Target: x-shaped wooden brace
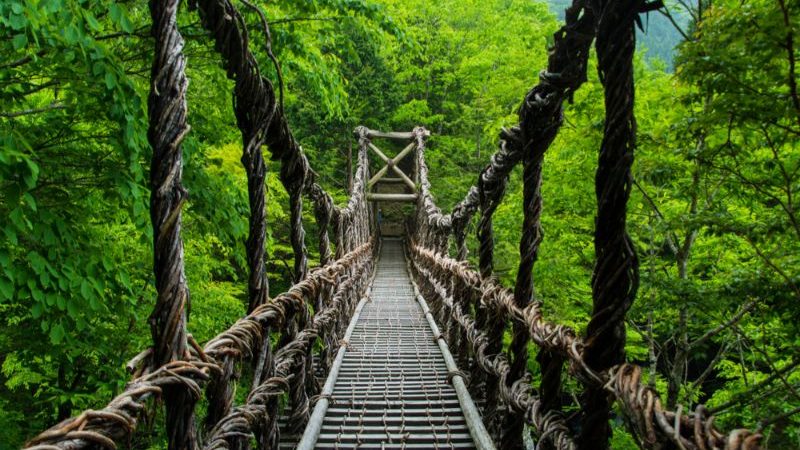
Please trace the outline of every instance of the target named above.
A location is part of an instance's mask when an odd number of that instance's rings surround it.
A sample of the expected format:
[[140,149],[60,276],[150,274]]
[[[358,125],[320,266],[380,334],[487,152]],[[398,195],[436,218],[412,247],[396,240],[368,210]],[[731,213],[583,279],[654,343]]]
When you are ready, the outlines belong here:
[[397,164],[416,147],[416,142],[410,144],[399,153],[395,157],[391,159],[387,156],[378,148],[369,141],[368,145],[370,149],[378,155],[378,157],[384,161],[386,165],[377,172],[368,182],[368,188],[371,189],[377,182],[383,178],[390,169],[403,180],[404,183],[415,193],[417,193],[417,188],[413,181],[401,170],[397,166]]

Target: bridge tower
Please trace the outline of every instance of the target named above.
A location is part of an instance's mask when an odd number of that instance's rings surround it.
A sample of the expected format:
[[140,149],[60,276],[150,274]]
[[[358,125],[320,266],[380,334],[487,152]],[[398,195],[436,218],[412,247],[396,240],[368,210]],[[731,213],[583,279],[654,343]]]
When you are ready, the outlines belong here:
[[[367,199],[371,202],[379,227],[380,235],[388,237],[401,237],[405,232],[404,222],[411,214],[419,195],[419,174],[416,166],[418,146],[415,132],[384,132],[367,129],[366,127],[359,127],[354,130],[360,146],[364,146],[382,166],[370,179],[367,186]],[[384,140],[383,149],[379,148],[374,142],[375,138]],[[431,134],[426,130],[421,138],[425,139]]]

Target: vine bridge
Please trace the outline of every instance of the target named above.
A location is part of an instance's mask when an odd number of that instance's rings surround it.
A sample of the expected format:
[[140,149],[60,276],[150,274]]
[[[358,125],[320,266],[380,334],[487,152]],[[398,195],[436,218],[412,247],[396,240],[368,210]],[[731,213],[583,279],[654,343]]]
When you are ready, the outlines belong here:
[[[86,411],[53,427],[26,443],[27,448],[41,450],[125,447],[143,421],[151,421],[162,408],[169,450],[273,448],[483,448],[600,449],[610,447],[611,420],[622,421],[642,449],[759,449],[761,434],[745,429],[721,432],[702,405],[692,411],[663,409],[658,393],[642,381],[641,367],[625,362],[625,318],[638,290],[638,260],[625,227],[635,140],[633,61],[637,16],[661,6],[641,0],[573,0],[554,39],[547,67],[519,107],[519,125],[501,131],[499,147],[464,198],[444,214],[432,195],[425,153],[429,132],[420,126],[409,132],[380,132],[361,127],[354,130],[359,144],[348,204],[338,206],[320,185],[284,114],[281,88],[277,94],[250,51],[244,20],[230,0],[191,0],[234,86],[234,110],[242,141],[250,204],[248,306],[245,316],[201,347],[187,330],[190,298],[185,275],[180,211],[188,196],[182,185],[182,140],[188,134],[184,42],[177,24],[179,0],[150,0],[155,48],[149,102],[149,139],[153,149],[151,168],[151,216],[154,232],[154,271],[158,296],[150,320],[153,345],[130,361],[131,382],[103,409]],[[543,156],[562,124],[564,104],[586,79],[589,53],[594,42],[607,111],[596,176],[595,266],[592,281],[593,310],[584,334],[546,319],[535,296],[532,274],[542,236],[540,221]],[[295,284],[286,292],[270,297],[265,269],[265,145],[280,168],[280,177],[289,194]],[[493,213],[502,201],[510,171],[522,163],[524,189],[519,271],[513,291],[504,287],[493,276]],[[304,201],[311,203],[317,224],[320,260],[309,269],[302,216]],[[410,203],[405,220],[390,225],[380,211],[388,202]],[[478,268],[467,263],[466,235],[474,218],[477,222]],[[561,393],[568,376],[583,392],[571,399]],[[529,372],[529,346],[537,348],[538,380]],[[406,146],[394,157],[379,148],[388,140]],[[371,175],[369,152],[374,152],[386,165]],[[236,401],[236,387],[248,390],[244,400]]]

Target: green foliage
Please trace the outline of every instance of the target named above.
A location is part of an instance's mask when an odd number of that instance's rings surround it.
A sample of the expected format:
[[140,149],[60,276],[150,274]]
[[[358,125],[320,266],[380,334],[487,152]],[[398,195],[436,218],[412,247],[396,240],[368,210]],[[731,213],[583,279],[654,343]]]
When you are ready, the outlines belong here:
[[[798,275],[800,231],[795,213],[800,159],[796,61],[800,54],[786,42],[800,22],[800,7],[789,1],[784,16],[780,2],[718,0],[687,4],[691,11],[673,10],[689,35],[678,48],[674,75],[666,73],[678,35],[658,13],[644,19],[643,45],[652,51],[636,58],[638,145],[628,221],[642,263],[639,296],[629,315],[628,360],[644,366],[666,401],[725,407],[717,422],[726,427],[765,420],[768,448],[792,448],[800,445],[796,416],[787,415],[798,404]],[[152,52],[147,5],[109,0],[10,0],[0,5],[0,87],[0,316],[0,442],[14,448],[36,432],[82,409],[102,406],[127,380],[123,365],[150,342],[147,318],[153,303],[146,105]],[[270,20],[273,47],[281,64],[287,115],[321,181],[339,202],[346,200],[346,157],[355,125],[403,131],[422,124],[433,132],[427,155],[437,202],[446,210],[461,199],[495,149],[499,129],[516,123],[516,108],[544,66],[562,1],[283,0],[258,3]],[[191,132],[184,143],[184,183],[190,195],[183,217],[187,275],[192,297],[189,331],[202,343],[245,313],[247,273],[243,245],[248,233],[246,181],[240,162],[241,144],[231,107],[231,85],[195,13],[182,9],[178,21],[187,41]],[[590,314],[595,202],[593,176],[603,128],[602,92],[592,58],[588,80],[565,110],[565,125],[546,157],[543,186],[545,239],[534,272],[537,296],[548,317],[582,332]],[[292,249],[289,240],[288,197],[277,176],[278,162],[269,162],[267,268],[273,295],[291,286]],[[519,171],[513,172],[505,201],[495,215],[497,277],[510,286],[517,273],[522,191]],[[252,46],[264,74],[278,85],[256,12],[242,6]],[[613,448],[635,448],[621,418],[615,417]],[[308,206],[304,216],[312,262],[317,260],[313,216]],[[157,448],[163,444],[156,428],[135,445]],[[678,351],[684,339],[693,346],[687,357]],[[582,387],[568,379],[566,391],[577,394]],[[468,243],[474,259],[476,244],[473,227]],[[530,366],[536,377],[535,348],[531,347]],[[770,376],[786,367],[783,378]]]

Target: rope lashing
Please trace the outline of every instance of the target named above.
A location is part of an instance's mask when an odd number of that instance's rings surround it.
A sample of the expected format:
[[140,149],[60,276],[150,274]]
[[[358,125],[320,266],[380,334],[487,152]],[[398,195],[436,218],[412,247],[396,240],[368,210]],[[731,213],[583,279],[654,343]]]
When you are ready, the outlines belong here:
[[453,382],[453,378],[456,377],[460,377],[468,386],[469,382],[469,378],[466,372],[462,370],[455,370],[451,371],[448,371],[447,377],[448,383],[452,384]]

